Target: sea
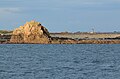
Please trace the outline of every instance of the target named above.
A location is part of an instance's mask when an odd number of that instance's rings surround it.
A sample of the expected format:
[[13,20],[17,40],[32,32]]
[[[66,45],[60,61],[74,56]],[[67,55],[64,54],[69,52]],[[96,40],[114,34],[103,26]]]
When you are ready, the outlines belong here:
[[0,79],[120,79],[120,44],[1,44],[0,47]]

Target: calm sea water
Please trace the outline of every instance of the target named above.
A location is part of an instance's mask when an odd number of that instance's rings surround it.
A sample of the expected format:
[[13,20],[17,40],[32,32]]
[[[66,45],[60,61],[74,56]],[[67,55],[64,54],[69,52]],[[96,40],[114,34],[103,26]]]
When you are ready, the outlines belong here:
[[61,45],[40,45],[38,44],[34,45],[30,44],[26,45],[28,44],[21,45],[23,44],[16,45],[18,44],[13,45],[15,44],[8,45],[6,44],[4,45],[0,45],[0,79],[120,79],[120,46],[119,44],[113,45],[115,44],[103,45],[91,44],[87,44],[81,45],[83,44]]

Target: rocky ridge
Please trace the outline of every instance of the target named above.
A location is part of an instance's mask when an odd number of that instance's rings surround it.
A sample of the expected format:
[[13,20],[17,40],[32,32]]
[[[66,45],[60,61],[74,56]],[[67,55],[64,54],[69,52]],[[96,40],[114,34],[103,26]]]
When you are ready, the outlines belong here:
[[26,22],[26,23],[24,26],[20,26],[20,27],[14,30],[10,40],[10,43],[35,43],[46,44],[50,43],[50,35],[48,31],[45,27],[41,25],[41,23],[35,21],[29,21],[31,22]]

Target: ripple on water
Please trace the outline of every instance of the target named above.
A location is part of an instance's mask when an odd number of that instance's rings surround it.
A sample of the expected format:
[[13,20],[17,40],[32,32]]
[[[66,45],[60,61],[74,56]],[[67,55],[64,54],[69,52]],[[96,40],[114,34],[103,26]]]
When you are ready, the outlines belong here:
[[23,44],[25,45],[19,44],[21,45],[13,44],[9,45],[5,44],[7,45],[0,45],[0,79],[119,79],[120,77],[120,48],[119,50],[120,45],[96,45],[98,44],[90,45],[92,44],[79,45],[75,44],[71,45],[39,45],[29,44],[31,45]]

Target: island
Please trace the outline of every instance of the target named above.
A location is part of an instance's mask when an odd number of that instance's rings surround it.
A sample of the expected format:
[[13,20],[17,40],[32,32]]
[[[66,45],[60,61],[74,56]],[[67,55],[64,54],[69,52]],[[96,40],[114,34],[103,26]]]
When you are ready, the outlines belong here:
[[22,26],[19,27],[12,31],[0,30],[0,44],[120,44],[120,33],[99,33],[91,32],[93,33],[89,32],[81,32],[71,33],[67,32],[55,33],[50,33],[47,28],[46,28],[39,22],[33,21],[33,20],[29,22],[27,22]]

